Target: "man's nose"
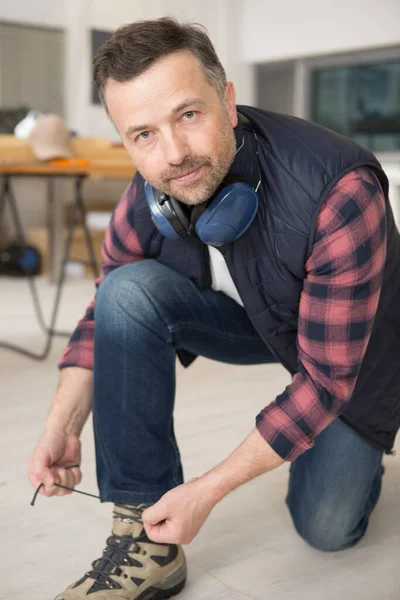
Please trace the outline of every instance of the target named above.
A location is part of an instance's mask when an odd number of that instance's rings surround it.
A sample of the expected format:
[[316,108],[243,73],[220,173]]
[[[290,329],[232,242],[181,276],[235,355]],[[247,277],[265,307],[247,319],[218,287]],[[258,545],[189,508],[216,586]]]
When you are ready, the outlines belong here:
[[190,154],[190,150],[186,140],[184,137],[177,134],[171,134],[165,141],[165,149],[164,149],[166,160],[169,164],[174,165],[180,165]]

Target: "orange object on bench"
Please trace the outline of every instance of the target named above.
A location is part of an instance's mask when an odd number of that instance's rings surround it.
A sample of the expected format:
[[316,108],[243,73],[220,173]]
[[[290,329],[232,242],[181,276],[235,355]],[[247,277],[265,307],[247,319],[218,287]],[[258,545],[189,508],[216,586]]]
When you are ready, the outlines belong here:
[[74,167],[74,166],[79,167],[86,167],[90,165],[90,161],[88,159],[80,158],[65,158],[61,159],[53,159],[47,162],[51,165],[60,167],[64,166],[69,167],[69,166]]

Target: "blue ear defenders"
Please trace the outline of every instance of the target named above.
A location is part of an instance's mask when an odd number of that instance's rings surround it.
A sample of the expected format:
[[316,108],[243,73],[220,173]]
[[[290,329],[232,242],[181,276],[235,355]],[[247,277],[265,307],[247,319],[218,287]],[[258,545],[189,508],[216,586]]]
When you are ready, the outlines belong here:
[[[195,234],[205,244],[213,246],[221,246],[237,240],[248,229],[255,217],[258,207],[257,191],[261,182],[261,178],[255,190],[249,183],[237,178],[225,179],[216,195],[208,202],[196,207],[187,207],[174,198],[154,189],[146,180],[145,185],[145,194],[153,222],[162,235],[168,239],[175,240],[185,236]],[[243,124],[252,131],[257,141],[256,135],[249,121],[243,115],[239,115]]]

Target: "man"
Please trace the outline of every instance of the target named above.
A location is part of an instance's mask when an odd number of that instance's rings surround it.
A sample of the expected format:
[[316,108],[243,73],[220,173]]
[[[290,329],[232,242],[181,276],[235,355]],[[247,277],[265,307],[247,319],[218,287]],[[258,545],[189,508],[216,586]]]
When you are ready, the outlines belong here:
[[[362,539],[381,490],[383,452],[391,453],[400,418],[400,371],[396,360],[400,334],[400,240],[389,205],[387,179],[375,157],[346,138],[305,121],[235,104],[235,93],[204,31],[166,18],[130,24],[118,30],[95,59],[93,75],[102,100],[138,171],[115,210],[104,242],[104,264],[97,295],[72,337],[62,359],[60,383],[44,431],[30,462],[29,480],[47,496],[66,494],[55,482],[72,488],[81,481],[79,436],[92,407],[98,479],[101,501],[115,502],[113,531],[102,558],[94,562],[91,570],[56,599],[164,599],[180,592],[186,581],[186,564],[181,546],[194,538],[217,502],[236,487],[289,461],[291,466],[287,503],[297,531],[309,544],[326,552],[350,547]],[[293,376],[292,383],[256,417],[256,426],[233,453],[207,473],[184,484],[173,424],[176,354],[186,367],[197,355],[236,364],[281,362]]]

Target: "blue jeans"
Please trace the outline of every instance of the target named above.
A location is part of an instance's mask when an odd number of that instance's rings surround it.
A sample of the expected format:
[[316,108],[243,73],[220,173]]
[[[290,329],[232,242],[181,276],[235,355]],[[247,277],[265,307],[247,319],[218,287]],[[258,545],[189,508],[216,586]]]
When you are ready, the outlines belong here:
[[[209,289],[201,290],[190,280],[156,261],[146,260],[123,266],[110,273],[100,287],[96,297],[95,320],[95,352],[93,414],[98,482],[101,500],[133,504],[157,502],[166,491],[184,482],[179,450],[175,438],[173,421],[176,351],[182,349],[215,360],[233,364],[263,364],[276,362],[252,325],[244,309],[226,295]],[[383,469],[381,465],[382,454],[338,419],[319,435],[313,448],[296,459],[291,466],[287,503],[297,530],[311,545],[324,550],[334,550],[354,545],[365,533],[370,515],[379,498]]]

